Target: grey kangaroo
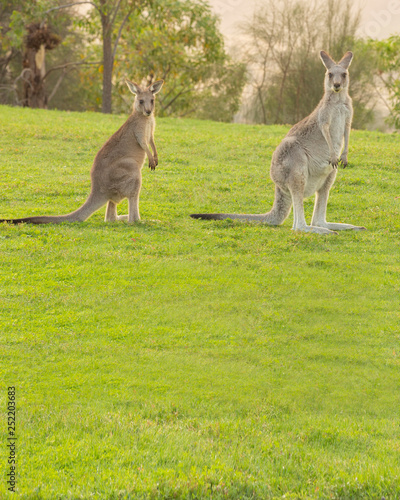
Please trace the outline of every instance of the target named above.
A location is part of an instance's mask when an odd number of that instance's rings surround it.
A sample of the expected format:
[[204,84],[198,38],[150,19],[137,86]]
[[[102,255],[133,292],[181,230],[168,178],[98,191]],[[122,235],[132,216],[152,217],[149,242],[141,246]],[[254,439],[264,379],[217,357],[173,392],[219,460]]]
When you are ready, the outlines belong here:
[[[228,218],[262,222],[271,225],[280,225],[288,216],[293,203],[293,230],[325,234],[334,234],[339,230],[362,230],[366,228],[349,224],[326,222],[326,214],[329,191],[335,180],[339,161],[346,168],[350,131],[353,111],[351,98],[348,93],[349,81],[348,67],[350,66],[353,56],[353,52],[347,52],[337,64],[325,51],[321,51],[320,56],[327,71],[324,82],[325,92],[319,104],[311,114],[295,125],[291,129],[272,155],[270,175],[275,184],[275,198],[271,211],[264,214],[191,214],[192,218],[219,220]],[[307,225],[305,218],[303,200],[315,193],[316,197],[311,226]]]
[[[91,171],[91,191],[87,199],[82,206],[73,212],[65,215],[51,216],[37,216],[15,219],[0,219],[0,222],[41,224],[84,221],[96,211],[107,203],[105,221],[125,220],[132,222],[140,220],[139,207],[139,197],[142,179],[141,171],[147,154],[149,166],[153,171],[158,164],[158,157],[154,139],[155,120],[154,116],[155,100],[154,95],[160,91],[163,85],[163,80],[157,81],[144,90],[137,84],[127,80],[126,82],[130,90],[135,96],[132,114],[119,130],[113,134],[97,153]],[[129,215],[117,216],[117,204],[125,198],[129,201]],[[153,151],[153,155],[150,151],[149,144]]]

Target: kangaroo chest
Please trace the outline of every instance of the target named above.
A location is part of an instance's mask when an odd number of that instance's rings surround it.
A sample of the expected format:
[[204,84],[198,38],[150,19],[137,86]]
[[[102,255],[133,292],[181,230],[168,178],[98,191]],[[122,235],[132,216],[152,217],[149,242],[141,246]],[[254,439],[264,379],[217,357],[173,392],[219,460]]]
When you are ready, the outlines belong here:
[[[126,130],[125,136],[129,143],[132,149],[136,150],[138,144],[141,149],[145,150],[149,144],[154,126],[154,117],[140,117],[133,121],[130,128]],[[135,139],[132,143],[132,135]]]
[[343,103],[341,103],[336,105],[332,111],[330,123],[330,132],[334,149],[337,155],[339,154],[343,144],[344,134],[345,130],[346,122],[349,116],[350,112],[349,108]]
[[148,144],[150,141],[152,126],[152,120],[150,119],[146,122],[144,131],[146,143]]
[[143,139],[146,144],[149,144],[151,136],[153,125],[153,120],[152,118],[148,118],[150,119],[145,120],[143,124],[142,133]]

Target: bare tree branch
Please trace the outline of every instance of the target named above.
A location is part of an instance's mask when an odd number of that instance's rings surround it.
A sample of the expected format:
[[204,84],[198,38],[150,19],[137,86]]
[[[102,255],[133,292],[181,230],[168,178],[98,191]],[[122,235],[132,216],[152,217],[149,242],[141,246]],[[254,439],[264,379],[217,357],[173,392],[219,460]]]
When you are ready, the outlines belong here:
[[[392,106],[388,103],[387,99],[383,96],[378,86],[379,85],[374,85],[375,90],[377,94],[387,108],[391,116],[393,117],[393,111]],[[387,83],[384,79],[379,73],[378,76],[377,74],[378,77],[382,82],[386,89],[387,88],[389,87]]]
[[58,89],[65,77],[68,73],[67,68],[64,68],[64,69],[54,87],[51,93],[48,98],[47,102],[49,103],[56,93]]
[[67,4],[51,8],[43,13],[45,15],[53,11],[71,7],[76,5],[89,4],[96,8],[100,13],[100,10],[97,5],[93,2],[87,0],[87,1],[74,2],[74,3]]
[[165,105],[162,104],[160,101],[162,109],[165,110],[169,107],[181,96],[187,93],[189,93],[194,89],[186,89],[188,90],[183,90],[181,91]]
[[48,71],[47,72],[43,78],[44,81],[50,73],[54,71],[60,70],[62,69],[63,70],[68,67],[72,66],[74,67],[82,65],[101,65],[102,63],[101,61],[97,62],[89,62],[84,61],[80,62],[72,62],[57,66],[56,66],[52,68]]
[[28,78],[24,75],[27,73],[33,73],[31,69],[29,68],[25,68],[21,73],[14,81],[14,85],[15,89],[16,87],[17,82],[21,79],[30,85],[32,89],[32,85]]
[[121,1],[123,0],[117,0],[116,5],[113,12],[112,19],[110,21],[110,25],[113,26],[118,12],[120,7]]
[[122,31],[125,25],[128,20],[130,15],[132,12],[134,7],[132,5],[130,9],[131,10],[129,10],[121,24],[115,41],[112,55],[114,61],[119,42],[121,37]]

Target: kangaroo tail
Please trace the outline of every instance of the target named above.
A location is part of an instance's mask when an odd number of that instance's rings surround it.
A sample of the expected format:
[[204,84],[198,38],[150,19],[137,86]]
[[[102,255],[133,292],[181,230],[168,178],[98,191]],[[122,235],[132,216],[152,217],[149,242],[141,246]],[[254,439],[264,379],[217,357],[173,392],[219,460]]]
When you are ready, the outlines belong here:
[[36,224],[40,224],[70,222],[79,222],[84,221],[92,215],[96,211],[107,202],[107,198],[102,196],[96,195],[91,192],[88,198],[82,206],[69,214],[56,216],[36,216],[14,219],[0,219],[0,222],[5,222],[13,224],[27,223]]
[[262,222],[264,218],[265,218],[267,214],[240,214],[218,213],[199,213],[197,214],[190,214],[190,218],[191,217],[195,219],[214,220],[235,219],[249,221],[257,221]]
[[275,197],[273,206],[270,212],[262,214],[231,214],[221,213],[191,214],[190,216],[195,219],[212,220],[234,219],[248,221],[254,221],[268,224],[269,225],[281,225],[288,215],[289,215],[292,203],[290,194],[283,192],[277,185],[275,188]]

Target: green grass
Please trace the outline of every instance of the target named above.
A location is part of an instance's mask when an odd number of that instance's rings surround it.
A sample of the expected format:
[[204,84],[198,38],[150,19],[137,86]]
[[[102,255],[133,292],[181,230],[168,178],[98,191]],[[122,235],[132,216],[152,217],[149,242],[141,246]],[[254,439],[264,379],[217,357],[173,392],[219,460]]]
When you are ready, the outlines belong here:
[[[272,206],[273,186],[268,174],[272,152],[289,128],[225,124],[188,120],[159,119],[155,136],[161,163],[154,173],[144,168],[140,224],[104,223],[104,208],[83,224],[0,226],[1,374],[2,439],[0,457],[0,498],[45,499],[315,499],[400,498],[399,425],[400,391],[400,183],[398,135],[352,131],[348,169],[340,170],[328,204],[328,221],[365,225],[369,231],[326,236],[291,232],[292,216],[278,228],[234,221],[212,222],[193,220],[187,214],[200,211],[265,212]],[[61,214],[77,209],[89,192],[89,168],[100,145],[124,122],[124,117],[28,110],[0,107],[0,217]],[[6,493],[7,453],[6,397],[9,384],[17,387],[17,494]],[[313,199],[304,204],[310,221]],[[125,201],[118,213],[128,213]]]

